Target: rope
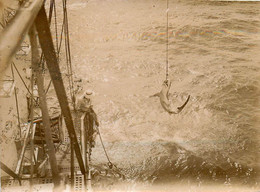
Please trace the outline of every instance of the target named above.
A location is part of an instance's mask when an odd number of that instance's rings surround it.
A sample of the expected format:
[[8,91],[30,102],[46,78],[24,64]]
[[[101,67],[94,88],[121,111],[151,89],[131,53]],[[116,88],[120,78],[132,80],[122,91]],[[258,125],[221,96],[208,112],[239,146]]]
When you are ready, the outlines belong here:
[[72,88],[70,75],[71,73],[69,63],[68,47],[68,37],[67,32],[68,34],[67,29],[68,29],[67,26],[68,22],[67,24],[66,8],[66,0],[63,0],[63,6],[64,22],[65,20],[64,24],[65,30],[64,29],[65,33],[65,53],[67,68],[67,72],[69,76],[68,75],[69,85],[69,89],[71,98],[71,100],[73,96],[72,93],[72,89],[70,88]]
[[98,132],[99,137],[104,151],[107,159],[108,161],[108,165],[110,169],[114,166],[113,165],[111,161],[110,160],[104,145],[103,142],[101,134],[98,127],[96,127],[96,128]]
[[32,95],[32,94],[26,84],[24,80],[18,70],[15,64],[12,62],[13,65],[16,70],[16,72],[17,72],[25,87],[30,95]]
[[58,54],[58,36],[57,21],[57,16],[56,5],[55,0],[54,1],[54,12],[55,26],[56,41],[56,46],[57,56]]
[[74,110],[75,108],[75,96],[74,89],[72,68],[71,55],[70,46],[69,33],[68,22],[67,9],[66,4],[67,6],[67,1],[65,0],[63,0],[63,9],[64,17],[65,23],[64,21],[65,33],[65,45],[66,55],[67,69],[69,77],[68,76],[69,81],[69,85],[71,98],[73,105]]
[[53,0],[51,0],[50,4],[49,13],[49,19],[48,20],[50,24],[51,22],[52,16],[54,4],[55,1]]
[[[48,21],[50,27],[51,23],[53,11],[55,1],[53,0],[51,0],[50,5],[49,12],[49,16]],[[44,56],[43,52],[41,53],[40,64],[42,68],[43,71],[44,69]]]
[[[72,68],[71,55],[70,46],[69,31],[68,24],[69,26],[67,12],[67,8],[65,9],[66,13],[66,23],[65,27],[66,25],[67,39],[67,43],[68,55],[70,71],[71,72],[70,75],[71,81],[72,97],[73,104],[75,105],[75,100],[74,102],[75,96],[74,89],[73,76],[73,72],[72,74],[73,69]],[[67,2],[66,0],[64,1]],[[66,4],[65,5],[66,7]],[[75,106],[74,107],[75,109]]]
[[[55,23],[55,27],[56,41],[57,51],[56,49],[57,53],[57,59],[59,62],[59,58],[61,47],[63,36],[64,27],[64,23],[65,21],[63,17],[63,22],[60,36],[61,38],[60,43],[58,40],[58,36],[57,21],[57,16],[56,5],[55,0],[54,1],[54,5],[53,3],[54,9],[54,13]],[[46,95],[48,92],[52,81],[50,80],[48,84],[47,88],[45,92]],[[49,18],[49,21],[51,21],[51,18]]]
[[[63,22],[60,36],[61,38],[61,40],[59,44],[58,50],[58,54],[60,53],[62,42],[63,38],[63,34],[65,22],[65,20],[63,17]],[[59,59],[59,55],[58,55],[58,59]]]
[[[17,113],[18,125],[20,132],[20,139],[22,137],[21,134],[22,131],[21,130],[20,118],[19,111],[19,105],[17,95],[17,91],[15,86],[14,90],[15,96],[16,107]],[[11,63],[11,66],[12,78],[14,82],[14,76],[13,63]]]
[[31,133],[30,144],[31,145],[30,158],[31,167],[30,172],[30,186],[31,188],[33,184],[32,182],[34,181],[32,181],[34,169],[33,162],[34,145],[33,138],[33,122],[32,124],[34,117],[34,101],[33,103],[34,99],[34,72],[32,69],[31,80],[31,90],[32,94],[30,100],[31,105],[30,108],[30,116],[29,116],[31,121],[30,126]]
[[46,95],[48,92],[52,81],[50,80],[45,93]]
[[[58,53],[57,58],[59,62],[59,57],[61,49],[62,42],[63,38],[63,34],[64,30],[65,19],[63,17],[63,23],[60,36],[61,38],[60,43],[59,41],[58,51],[57,49]],[[50,80],[47,87],[45,94],[49,93],[48,92],[52,81]]]
[[[18,70],[15,64],[14,63],[13,61],[12,63],[13,65],[16,70],[16,72],[17,72],[25,87],[30,95],[32,95],[32,94],[26,84],[24,80]],[[35,98],[34,100],[37,102]]]
[[167,19],[165,20],[167,20],[166,25],[166,80],[168,80],[169,72],[169,66],[168,62],[169,58],[168,57],[168,52],[169,42],[168,38],[169,40],[168,33],[168,19],[169,5],[169,1],[167,0],[167,8],[166,13],[167,17],[166,15]]
[[127,178],[125,174],[123,174],[119,168],[114,164],[111,162],[108,155],[104,145],[103,142],[101,134],[98,127],[96,125],[96,128],[98,132],[99,137],[102,145],[102,147],[105,153],[106,157],[108,161],[108,166],[111,170],[113,167],[116,168],[116,172],[124,177],[123,178],[123,179]]

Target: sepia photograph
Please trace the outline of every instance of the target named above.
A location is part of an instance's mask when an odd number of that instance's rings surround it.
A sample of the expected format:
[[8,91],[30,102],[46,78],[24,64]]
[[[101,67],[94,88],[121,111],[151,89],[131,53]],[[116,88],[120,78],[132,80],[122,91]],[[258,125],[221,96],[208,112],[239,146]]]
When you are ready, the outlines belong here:
[[260,1],[246,0],[0,0],[0,188],[1,192],[260,192],[260,17]]

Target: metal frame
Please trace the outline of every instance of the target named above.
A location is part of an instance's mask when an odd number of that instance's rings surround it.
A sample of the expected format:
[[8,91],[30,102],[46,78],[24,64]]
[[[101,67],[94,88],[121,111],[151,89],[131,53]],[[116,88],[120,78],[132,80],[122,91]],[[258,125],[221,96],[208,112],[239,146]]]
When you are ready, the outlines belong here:
[[17,12],[14,18],[10,24],[6,26],[2,32],[0,34],[0,78],[5,70],[8,66],[13,56],[19,48],[24,38],[34,21],[39,11],[43,4],[44,0],[27,0],[21,7]]

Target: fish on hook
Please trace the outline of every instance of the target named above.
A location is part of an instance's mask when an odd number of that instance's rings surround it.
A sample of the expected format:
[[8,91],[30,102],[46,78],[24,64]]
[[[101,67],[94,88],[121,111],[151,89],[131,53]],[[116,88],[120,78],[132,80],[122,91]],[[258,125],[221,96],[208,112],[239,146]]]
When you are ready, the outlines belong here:
[[160,92],[150,96],[151,97],[158,97],[160,98],[160,102],[163,108],[170,114],[176,114],[180,113],[187,104],[190,98],[190,94],[182,106],[179,107],[178,106],[176,110],[172,109],[171,104],[169,98],[169,91],[171,86],[171,82],[167,80],[165,80],[162,85],[162,88]]

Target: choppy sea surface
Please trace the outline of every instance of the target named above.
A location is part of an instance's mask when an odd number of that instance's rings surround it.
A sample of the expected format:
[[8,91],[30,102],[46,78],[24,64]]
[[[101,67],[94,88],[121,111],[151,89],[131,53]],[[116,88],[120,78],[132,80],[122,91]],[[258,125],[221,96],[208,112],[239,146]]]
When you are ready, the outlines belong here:
[[[258,139],[259,133],[260,105],[259,101],[260,91],[260,58],[259,54],[260,42],[260,2],[224,2],[181,0],[169,0],[169,77],[172,82],[171,93],[170,97],[174,105],[180,106],[190,94],[192,98],[182,112],[176,115],[170,115],[163,110],[158,99],[148,97],[159,91],[165,78],[166,32],[166,1],[158,0],[122,0],[78,1],[74,0],[68,2],[72,57],[74,65],[75,77],[82,78],[84,89],[91,89],[95,92],[94,101],[94,108],[100,120],[100,130],[109,156],[111,160],[127,178],[128,184],[133,191],[137,182],[151,186],[157,186],[194,183],[199,186],[205,184],[222,185],[234,187],[240,185],[254,189],[259,189],[259,144]],[[99,168],[107,162],[101,145],[98,140],[92,154],[92,165]],[[112,186],[117,177],[110,174],[111,179],[104,186]]]

